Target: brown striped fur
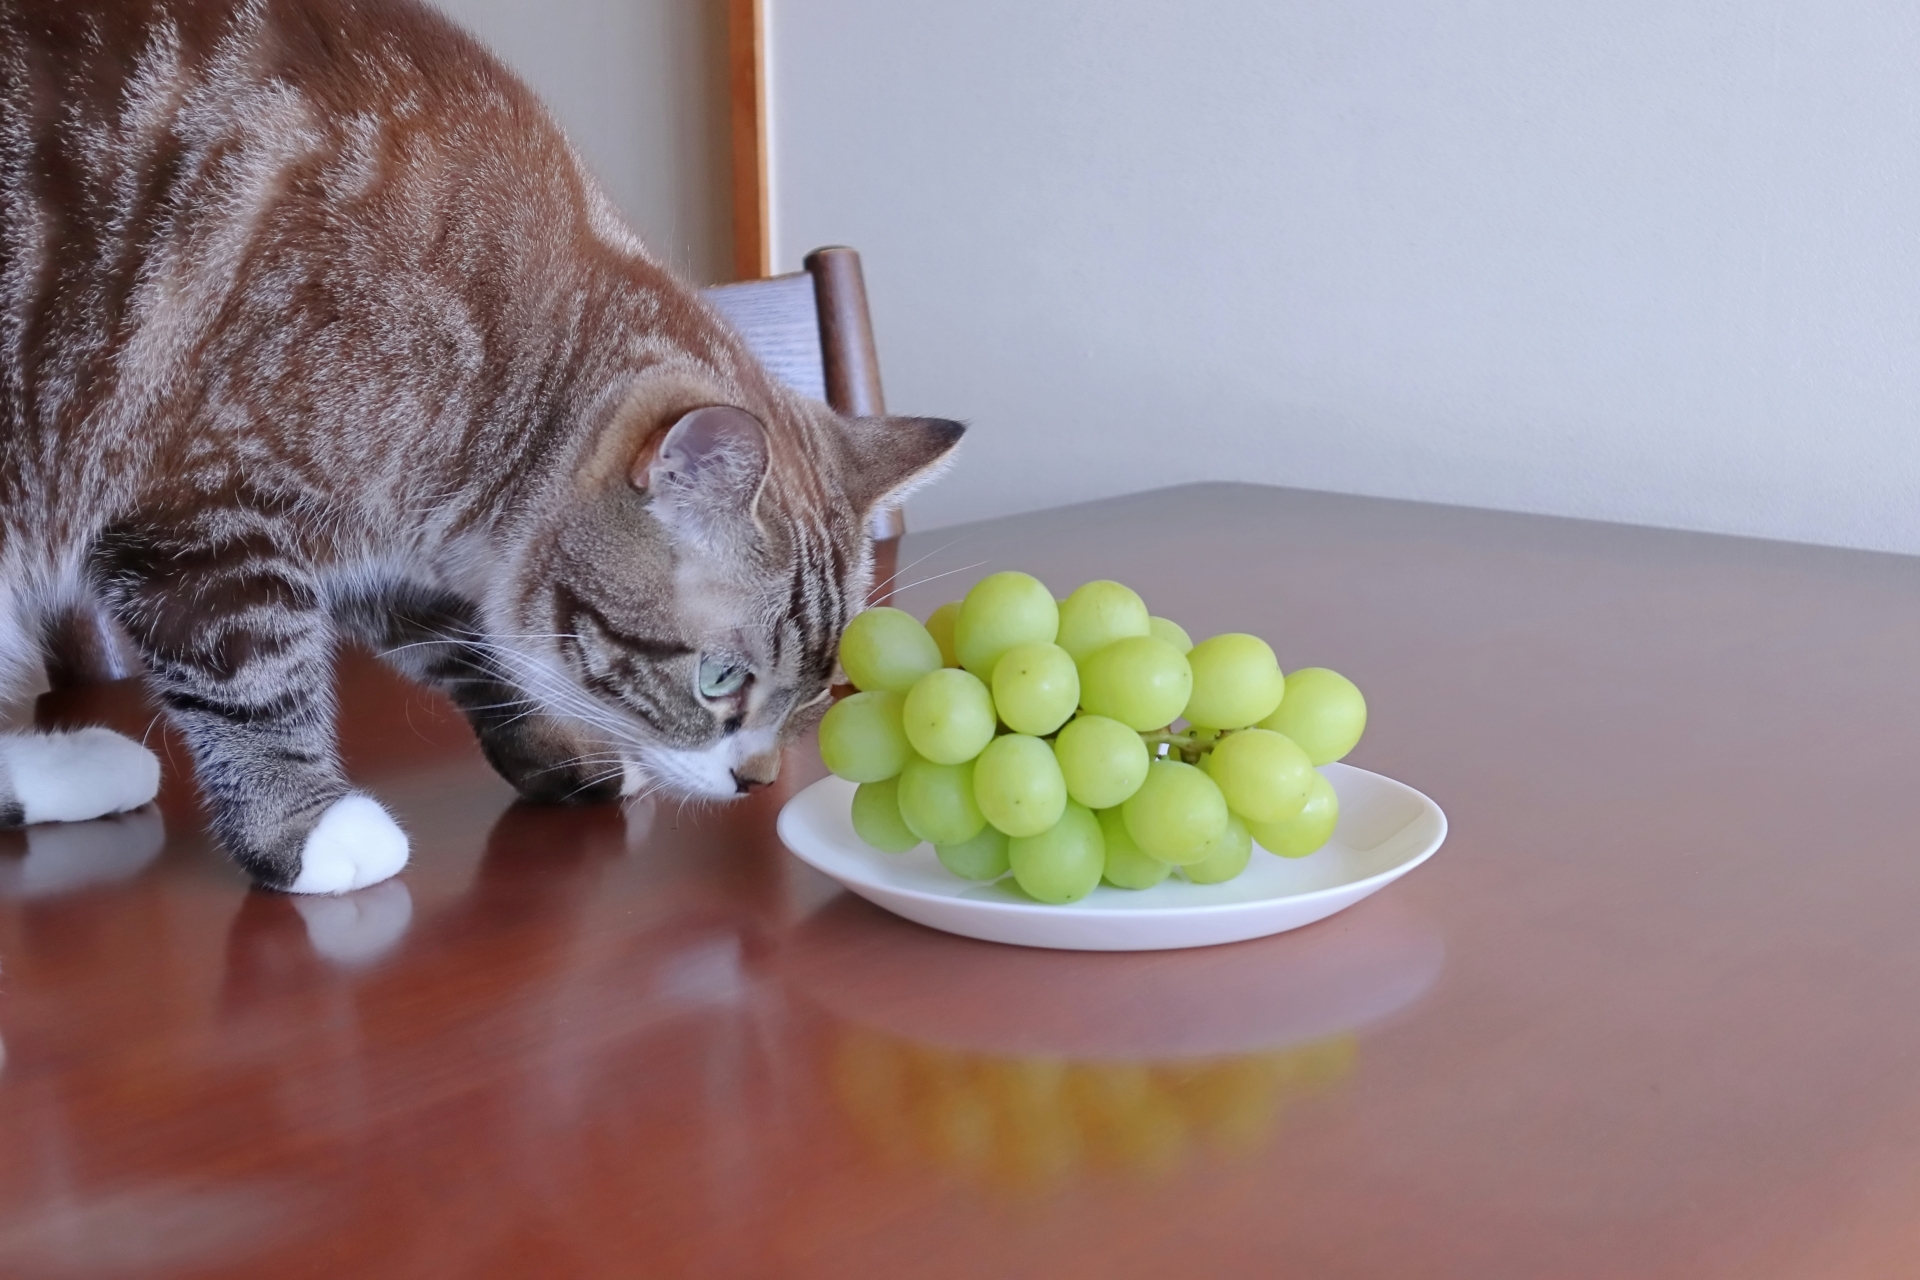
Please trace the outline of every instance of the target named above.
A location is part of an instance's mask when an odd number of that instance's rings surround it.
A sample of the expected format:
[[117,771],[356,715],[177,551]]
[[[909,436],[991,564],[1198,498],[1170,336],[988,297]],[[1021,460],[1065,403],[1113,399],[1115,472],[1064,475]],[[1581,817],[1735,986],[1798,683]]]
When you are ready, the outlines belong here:
[[[771,777],[780,743],[828,687],[836,636],[869,580],[864,515],[936,469],[960,428],[934,420],[849,421],[778,386],[699,297],[660,266],[628,231],[536,99],[479,45],[415,0],[0,0],[0,679],[30,672],[46,619],[67,606],[103,601],[132,635],[189,742],[222,837],[263,884],[349,888],[315,873],[316,823],[350,793],[333,747],[329,663],[339,639],[359,636],[463,702],[496,766],[530,796],[561,800],[664,785],[693,794],[726,795]],[[751,676],[736,693],[702,696],[702,660],[710,677],[736,666]],[[708,405],[744,414],[687,418]]]

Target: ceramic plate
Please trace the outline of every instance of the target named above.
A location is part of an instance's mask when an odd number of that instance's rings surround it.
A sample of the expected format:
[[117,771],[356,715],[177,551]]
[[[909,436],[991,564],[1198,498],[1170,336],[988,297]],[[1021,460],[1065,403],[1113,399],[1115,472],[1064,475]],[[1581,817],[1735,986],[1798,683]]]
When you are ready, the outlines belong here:
[[986,885],[960,880],[942,867],[927,844],[900,856],[881,853],[858,839],[848,813],[855,785],[833,777],[815,783],[787,802],[778,819],[778,835],[793,853],[852,892],[911,921],[959,935],[1016,945],[1075,950],[1132,951],[1215,945],[1274,934],[1316,922],[1370,895],[1428,859],[1445,839],[1446,817],[1431,799],[1396,780],[1334,763],[1321,769],[1340,798],[1340,821],[1328,845],[1304,859],[1282,859],[1256,847],[1246,872],[1226,884],[1196,886],[1174,876],[1153,889],[1135,892],[1102,885],[1079,903],[1063,906],[1040,905],[1022,895],[1009,878]]

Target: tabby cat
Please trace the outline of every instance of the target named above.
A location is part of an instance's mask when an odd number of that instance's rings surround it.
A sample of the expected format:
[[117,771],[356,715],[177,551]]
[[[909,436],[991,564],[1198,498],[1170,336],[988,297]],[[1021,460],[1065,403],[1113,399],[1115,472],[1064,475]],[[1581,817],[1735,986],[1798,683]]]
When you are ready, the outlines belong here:
[[[780,745],[827,697],[838,633],[870,582],[865,516],[939,468],[962,428],[933,419],[846,419],[777,385],[716,314],[642,249],[533,95],[474,41],[416,0],[0,0],[0,670],[17,690],[41,659],[48,620],[76,607],[104,607],[135,642],[155,691],[190,748],[220,839],[259,884],[297,892],[339,892],[387,878],[405,864],[408,840],[377,801],[350,789],[335,747],[331,662],[342,639],[361,640],[463,706],[491,763],[527,797],[552,801],[609,798],[651,786],[726,798],[774,778]],[[0,821],[80,820],[143,805],[156,792],[159,764],[141,744],[98,729],[0,738]]]

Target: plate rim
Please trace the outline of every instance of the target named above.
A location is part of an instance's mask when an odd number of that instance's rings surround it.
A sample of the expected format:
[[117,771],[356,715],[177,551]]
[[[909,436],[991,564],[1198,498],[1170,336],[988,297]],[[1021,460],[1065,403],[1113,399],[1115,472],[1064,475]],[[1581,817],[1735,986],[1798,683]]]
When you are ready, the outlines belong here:
[[[828,783],[847,781],[830,774],[799,790],[783,804],[776,821],[776,835],[790,854],[847,889],[865,898],[867,890],[937,906],[956,905],[965,910],[1018,917],[1024,915],[1064,915],[1079,919],[1120,918],[1134,921],[1150,915],[1156,917],[1201,918],[1272,909],[1278,903],[1312,904],[1329,897],[1363,891],[1363,896],[1412,871],[1435,855],[1449,834],[1449,822],[1442,808],[1423,792],[1393,777],[1336,761],[1320,768],[1341,770],[1384,781],[1418,799],[1424,816],[1431,814],[1439,826],[1429,846],[1411,858],[1361,879],[1292,894],[1230,902],[1169,907],[1146,913],[1137,908],[1086,906],[1084,901],[1064,904],[1028,903],[966,898],[862,879],[859,889],[796,847],[788,832],[789,823],[800,821],[789,816],[803,798]],[[1402,831],[1420,819],[1414,818]]]

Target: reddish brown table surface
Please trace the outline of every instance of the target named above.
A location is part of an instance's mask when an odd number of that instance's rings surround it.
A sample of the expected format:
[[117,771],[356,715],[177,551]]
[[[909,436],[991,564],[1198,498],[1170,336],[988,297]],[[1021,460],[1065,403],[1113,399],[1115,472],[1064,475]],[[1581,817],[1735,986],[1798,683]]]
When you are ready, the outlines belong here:
[[[776,792],[730,808],[546,811],[515,806],[446,710],[357,659],[344,663],[344,729],[355,772],[412,830],[415,859],[400,881],[323,903],[252,892],[204,838],[177,746],[171,746],[161,851],[153,818],[4,837],[0,869],[0,1276],[1442,1277],[1884,1277],[1920,1269],[1920,561],[1895,557],[1240,486],[1196,486],[910,537],[904,581],[956,569],[902,594],[921,613],[991,568],[1026,567],[1062,592],[1090,576],[1123,578],[1197,634],[1240,628],[1270,637],[1286,665],[1337,665],[1370,694],[1374,722],[1352,761],[1426,790],[1449,812],[1453,834],[1435,859],[1373,900],[1298,933],[1206,951],[1094,956],[999,947],[927,932],[844,896],[782,852],[771,832],[777,806],[819,768],[797,757]],[[46,717],[148,724],[131,688],[46,702]]]

